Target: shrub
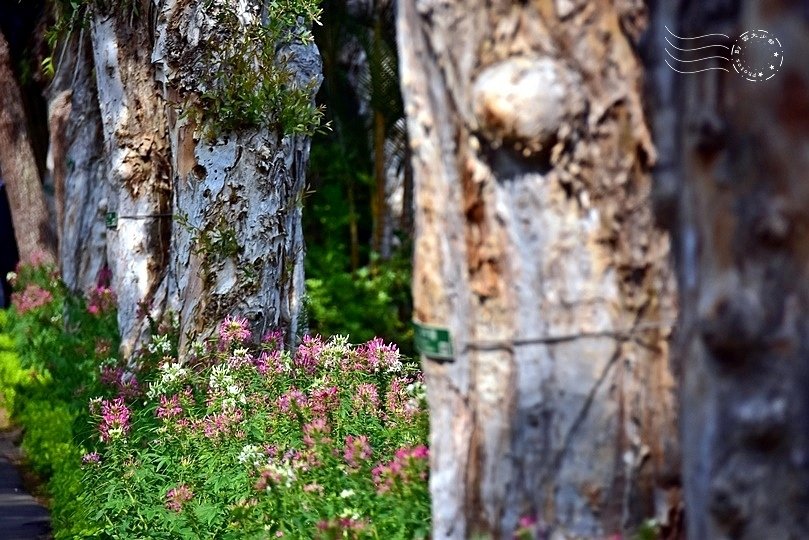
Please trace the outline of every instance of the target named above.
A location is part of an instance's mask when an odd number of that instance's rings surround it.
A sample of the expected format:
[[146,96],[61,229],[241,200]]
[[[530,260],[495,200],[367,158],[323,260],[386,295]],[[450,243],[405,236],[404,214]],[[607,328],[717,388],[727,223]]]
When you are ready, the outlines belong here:
[[[253,345],[245,320],[226,318],[213,339],[195,345],[186,355],[177,355],[176,325],[160,324],[136,361],[137,369],[128,368],[116,358],[114,294],[100,285],[86,301],[65,290],[52,267],[20,266],[16,278],[15,310],[0,324],[13,335],[18,354],[0,350],[0,386],[17,421],[25,427],[23,446],[33,468],[48,479],[55,538],[425,538],[430,530],[424,388],[418,368],[402,358],[396,346],[377,338],[355,347],[342,337],[306,336],[293,352],[284,349],[280,333],[270,333]],[[0,335],[0,347],[9,348],[13,340]]]
[[427,422],[420,375],[414,368],[403,364],[396,347],[376,339],[360,346],[350,346],[345,338],[306,337],[293,354],[280,348],[280,334],[268,334],[257,347],[246,344],[249,334],[244,320],[228,319],[221,324],[218,339],[197,346],[193,353],[181,359],[175,355],[172,338],[156,334],[141,361],[141,393],[120,396],[120,381],[112,381],[112,391],[90,402],[96,430],[94,444],[84,457],[85,504],[96,510],[95,525],[100,535],[121,538],[151,537],[164,538],[425,538],[429,529],[426,438]]

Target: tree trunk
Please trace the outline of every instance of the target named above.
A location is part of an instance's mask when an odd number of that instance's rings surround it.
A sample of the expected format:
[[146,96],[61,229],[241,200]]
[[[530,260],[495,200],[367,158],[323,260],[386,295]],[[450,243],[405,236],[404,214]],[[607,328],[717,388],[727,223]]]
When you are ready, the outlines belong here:
[[158,289],[164,275],[168,255],[171,211],[169,149],[164,103],[155,79],[150,57],[151,44],[147,2],[140,2],[138,15],[132,15],[120,6],[113,6],[109,14],[100,9],[92,16],[92,37],[97,90],[107,156],[109,190],[108,211],[117,213],[117,225],[107,232],[107,256],[112,272],[112,284],[118,295],[118,318],[121,335],[121,351],[124,357],[130,357],[144,333],[146,315],[159,319],[164,305]]
[[104,158],[104,143],[94,75],[91,42],[84,32],[79,32],[79,37],[58,48],[59,62],[49,93],[49,127],[50,139],[48,164],[54,179],[59,243],[59,259],[62,279],[70,289],[87,293],[97,284],[102,270],[107,267],[105,218],[108,197],[107,168]]
[[449,329],[455,354],[445,363],[423,357],[431,419],[431,478],[434,538],[467,538],[478,534],[511,539],[521,518],[537,518],[541,527],[561,537],[597,537],[630,530],[651,516],[665,521],[679,506],[678,461],[672,379],[669,371],[667,345],[673,311],[673,282],[667,270],[668,239],[652,227],[649,170],[655,157],[640,102],[641,68],[632,49],[645,21],[645,12],[635,4],[572,2],[450,4],[425,0],[399,3],[398,28],[401,73],[413,159],[416,213],[414,312],[418,322]]
[[671,147],[672,166],[659,175],[668,187],[660,191],[660,207],[673,209],[666,221],[672,225],[682,308],[678,349],[682,359],[681,422],[684,488],[689,539],[809,538],[809,339],[809,270],[805,231],[809,225],[809,67],[809,13],[804,2],[746,2],[690,2],[681,15],[679,29],[669,26],[679,36],[690,37],[713,33],[728,35],[727,47],[743,32],[764,30],[778,39],[779,48],[761,39],[747,43],[741,58],[767,75],[776,73],[771,80],[748,81],[727,64],[713,63],[731,69],[674,75],[681,88],[676,102],[677,136]]
[[[168,290],[181,321],[181,349],[192,340],[209,336],[212,323],[233,312],[246,316],[257,333],[278,327],[293,338],[298,331],[303,286],[303,264],[304,248],[301,225],[302,193],[308,160],[310,139],[303,135],[287,136],[265,127],[244,129],[234,133],[215,133],[215,141],[202,134],[203,129],[188,112],[197,96],[207,90],[199,71],[206,68],[206,48],[219,47],[220,29],[215,16],[204,1],[181,2],[168,0],[161,3],[154,56],[167,100],[172,104],[168,117],[173,170],[175,174],[174,197],[175,212],[185,221],[173,225],[171,258]],[[280,54],[300,87],[321,81],[321,65],[316,46],[297,43],[284,47]],[[252,13],[240,11],[240,21],[251,21]]]
[[0,32],[0,170],[6,186],[20,258],[27,261],[38,260],[45,262],[55,262],[55,240],[46,205],[41,182],[29,136],[21,92],[12,68],[9,46],[4,37]]

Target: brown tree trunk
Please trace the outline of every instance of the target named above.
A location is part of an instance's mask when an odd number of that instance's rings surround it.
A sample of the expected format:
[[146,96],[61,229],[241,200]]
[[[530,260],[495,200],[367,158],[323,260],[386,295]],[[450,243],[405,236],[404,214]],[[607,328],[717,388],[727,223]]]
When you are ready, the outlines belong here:
[[4,36],[0,32],[0,170],[6,185],[19,252],[21,260],[32,260],[35,256],[44,262],[55,262],[55,239],[49,218],[42,187],[32,147],[30,142],[21,92],[12,68],[9,48]]
[[678,350],[682,358],[681,422],[684,488],[689,539],[809,539],[809,297],[809,253],[806,234],[809,223],[809,52],[809,15],[805,2],[690,2],[681,15],[679,28],[669,27],[680,37],[725,33],[728,47],[745,31],[767,31],[781,47],[765,42],[748,43],[741,57],[771,80],[747,81],[728,64],[715,60],[712,66],[730,68],[674,76],[681,89],[675,103],[677,125],[667,127],[677,135],[671,142],[671,167],[661,170],[660,208],[672,210],[665,216],[675,239],[682,310]]
[[673,315],[673,282],[667,270],[668,240],[652,227],[649,170],[655,157],[640,102],[641,68],[633,50],[644,23],[645,11],[633,3],[540,2],[536,3],[410,1],[399,4],[398,28],[401,75],[413,158],[415,201],[414,317],[422,323],[448,329],[454,352],[443,362],[424,356],[431,420],[431,479],[434,538],[512,538],[521,517],[535,518],[553,538],[594,537],[630,531],[649,516],[665,521],[679,503],[673,381],[668,368],[667,340]]

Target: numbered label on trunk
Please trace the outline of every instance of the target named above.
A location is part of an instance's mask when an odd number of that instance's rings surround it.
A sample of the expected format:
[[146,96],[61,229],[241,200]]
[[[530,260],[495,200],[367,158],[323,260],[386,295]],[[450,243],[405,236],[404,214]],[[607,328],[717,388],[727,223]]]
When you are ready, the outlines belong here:
[[417,321],[413,321],[414,327],[414,337],[415,345],[418,351],[425,356],[432,359],[445,360],[453,360],[453,348],[450,333],[448,329],[423,324]]

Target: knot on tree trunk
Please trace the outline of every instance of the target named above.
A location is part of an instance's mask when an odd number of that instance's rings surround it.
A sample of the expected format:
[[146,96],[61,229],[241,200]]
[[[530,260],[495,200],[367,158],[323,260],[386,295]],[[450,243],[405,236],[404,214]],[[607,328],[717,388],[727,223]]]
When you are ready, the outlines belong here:
[[474,82],[473,91],[474,112],[481,134],[495,148],[504,145],[511,146],[525,157],[530,157],[542,151],[550,149],[557,141],[563,126],[570,123],[585,111],[586,104],[581,80],[577,73],[566,67],[562,62],[549,58],[535,58],[515,57],[498,62],[483,69]]

